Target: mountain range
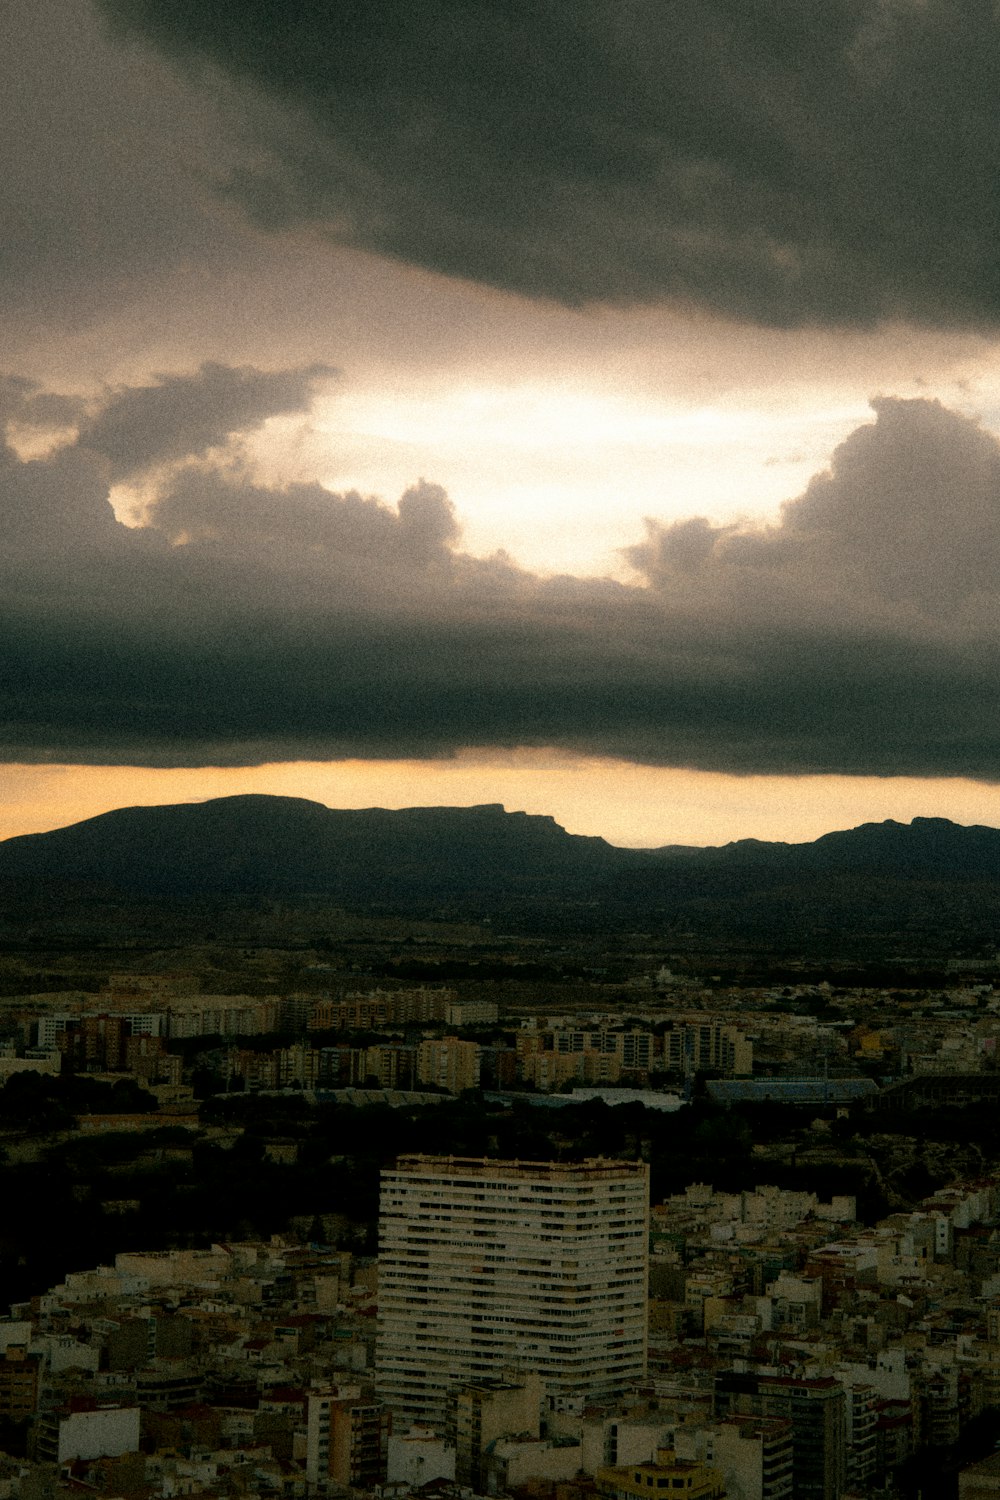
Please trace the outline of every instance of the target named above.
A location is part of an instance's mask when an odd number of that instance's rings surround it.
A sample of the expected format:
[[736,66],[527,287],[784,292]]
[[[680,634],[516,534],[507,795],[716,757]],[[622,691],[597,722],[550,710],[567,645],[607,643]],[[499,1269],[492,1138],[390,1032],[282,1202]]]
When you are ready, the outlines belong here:
[[642,925],[673,933],[692,930],[745,942],[783,934],[791,946],[821,938],[918,942],[931,937],[954,945],[990,943],[1000,917],[1000,830],[930,818],[872,823],[797,845],[744,840],[718,847],[618,848],[599,838],[570,835],[551,818],[506,811],[501,805],[344,811],[303,799],[257,795],[170,806],[124,808],[60,829],[0,842],[0,900],[8,907],[48,900],[64,909],[75,901],[189,903],[209,898],[304,900],[321,897],[352,910],[446,911],[467,916],[496,911],[537,921],[557,912],[562,926],[574,911],[581,922]]

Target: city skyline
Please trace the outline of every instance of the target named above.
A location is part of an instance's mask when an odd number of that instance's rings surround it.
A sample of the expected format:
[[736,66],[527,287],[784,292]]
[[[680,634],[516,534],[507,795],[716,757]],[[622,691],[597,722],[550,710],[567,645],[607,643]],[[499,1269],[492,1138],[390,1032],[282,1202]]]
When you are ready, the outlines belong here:
[[285,8],[276,33],[267,7],[175,6],[167,17],[143,0],[14,1],[5,67],[4,452],[0,493],[5,602],[1,837],[59,826],[113,807],[257,791],[310,796],[331,806],[507,804],[626,845],[808,837],[871,820],[933,815],[1000,826],[995,668],[1000,491],[1000,372],[995,351],[992,76],[1000,23],[971,4],[677,8],[667,28],[659,6],[540,8],[529,16],[433,7],[418,31],[406,11]]

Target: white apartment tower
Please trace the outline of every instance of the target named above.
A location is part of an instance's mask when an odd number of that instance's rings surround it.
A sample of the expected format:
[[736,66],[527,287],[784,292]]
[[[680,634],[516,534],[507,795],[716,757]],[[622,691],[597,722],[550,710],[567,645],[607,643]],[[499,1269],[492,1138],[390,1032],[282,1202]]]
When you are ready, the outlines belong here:
[[447,1417],[454,1392],[467,1383],[537,1371],[545,1394],[602,1397],[627,1387],[645,1375],[648,1253],[648,1168],[643,1164],[591,1159],[580,1163],[525,1162],[407,1155],[382,1174],[380,1233],[377,1375],[380,1396],[399,1417],[441,1424]]

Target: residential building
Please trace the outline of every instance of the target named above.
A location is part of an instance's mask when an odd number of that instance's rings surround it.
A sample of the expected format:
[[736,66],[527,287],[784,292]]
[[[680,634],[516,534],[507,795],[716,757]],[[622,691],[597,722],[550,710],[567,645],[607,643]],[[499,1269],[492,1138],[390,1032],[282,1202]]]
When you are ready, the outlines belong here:
[[671,1027],[664,1036],[664,1060],[667,1067],[676,1071],[691,1072],[705,1070],[717,1071],[725,1075],[750,1076],[753,1066],[753,1047],[747,1037],[735,1027],[710,1020],[702,1020],[697,1022],[682,1022]]
[[590,1160],[580,1163],[518,1162],[405,1155],[382,1176],[377,1369],[381,1397],[403,1418],[444,1423],[456,1390],[481,1380],[537,1372],[547,1395],[579,1394],[590,1397],[614,1394],[642,1378],[645,1372],[648,1208],[648,1169],[644,1164]]
[[417,1081],[421,1084],[436,1084],[454,1093],[478,1087],[480,1076],[480,1050],[478,1044],[452,1036],[434,1040],[425,1040],[418,1045],[416,1056]]
[[367,1048],[365,1054],[366,1079],[376,1079],[379,1087],[390,1089],[408,1089],[413,1087],[417,1052],[415,1047],[397,1043],[387,1043]]
[[1000,1495],[1000,1454],[994,1454],[981,1461],[970,1465],[960,1471],[958,1475],[958,1500],[996,1500]]
[[605,1500],[653,1500],[658,1500],[662,1491],[690,1500],[726,1500],[726,1487],[720,1471],[701,1462],[681,1459],[672,1450],[664,1449],[658,1452],[656,1461],[625,1467],[610,1467],[599,1469],[597,1476],[598,1494]]
[[25,1345],[9,1344],[0,1358],[0,1418],[16,1422],[22,1421],[34,1415],[38,1404],[41,1358],[39,1354],[29,1353]]
[[478,998],[454,999],[447,1004],[444,1018],[447,1025],[458,1027],[495,1024],[499,1017],[499,1008],[496,1002]]
[[[792,1425],[789,1419],[750,1417],[730,1417],[709,1430],[709,1439],[704,1456],[723,1474],[728,1495],[745,1500],[790,1500],[793,1493],[793,1462]],[[678,1451],[682,1447],[679,1433],[677,1439]]]
[[81,1398],[67,1407],[47,1412],[40,1416],[32,1435],[33,1455],[37,1460],[50,1463],[62,1463],[69,1459],[90,1459],[118,1456],[139,1450],[140,1412],[138,1406],[127,1408],[100,1405],[96,1400],[85,1400]]
[[541,1400],[541,1383],[536,1373],[517,1380],[489,1380],[474,1382],[457,1392],[455,1407],[455,1476],[460,1484],[468,1485],[479,1494],[488,1493],[485,1459],[497,1439],[508,1437],[526,1437],[537,1440],[540,1436]]
[[370,1029],[386,1025],[415,1025],[444,1021],[449,1006],[455,999],[455,993],[451,989],[419,987],[394,991],[375,990],[365,993],[350,993],[341,997],[320,1000],[315,1004],[309,1024],[311,1029],[330,1030]]
[[344,1391],[332,1387],[309,1393],[307,1412],[306,1475],[310,1486],[326,1486],[329,1482],[354,1489],[371,1490],[386,1479],[387,1447],[390,1428],[388,1412],[380,1403],[363,1398],[359,1387]]

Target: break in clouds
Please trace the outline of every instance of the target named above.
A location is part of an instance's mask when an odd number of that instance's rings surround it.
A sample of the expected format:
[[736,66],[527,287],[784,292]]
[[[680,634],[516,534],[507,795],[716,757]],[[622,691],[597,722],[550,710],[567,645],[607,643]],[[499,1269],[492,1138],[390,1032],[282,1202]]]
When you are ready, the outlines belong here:
[[[331,371],[322,366],[273,373],[208,364],[195,374],[107,392],[95,409],[10,378],[0,386],[0,408],[12,439],[36,428],[64,435],[47,457],[23,461],[10,445],[0,454],[0,700],[5,758],[161,765],[248,764],[268,759],[447,755],[462,747],[550,746],[654,764],[747,772],[829,772],[997,777],[1000,742],[1000,444],[975,423],[932,402],[883,400],[773,525],[653,522],[627,553],[635,581],[536,576],[503,555],[480,559],[462,551],[456,512],[440,487],[420,481],[394,504],[309,483],[277,488],[256,481],[238,439],[274,414],[304,413]],[[117,522],[108,493],[121,480],[141,481],[147,504],[142,527]]]
[[266,228],[311,226],[345,243],[493,285],[570,302],[672,299],[774,326],[864,325],[895,318],[933,325],[994,325],[998,318],[1000,12],[984,0],[693,0],[543,0],[494,6],[475,0],[388,0],[379,4],[206,0],[97,0],[114,36],[145,41],[197,82],[203,99],[231,101],[247,140],[242,156],[219,171],[221,193]]

